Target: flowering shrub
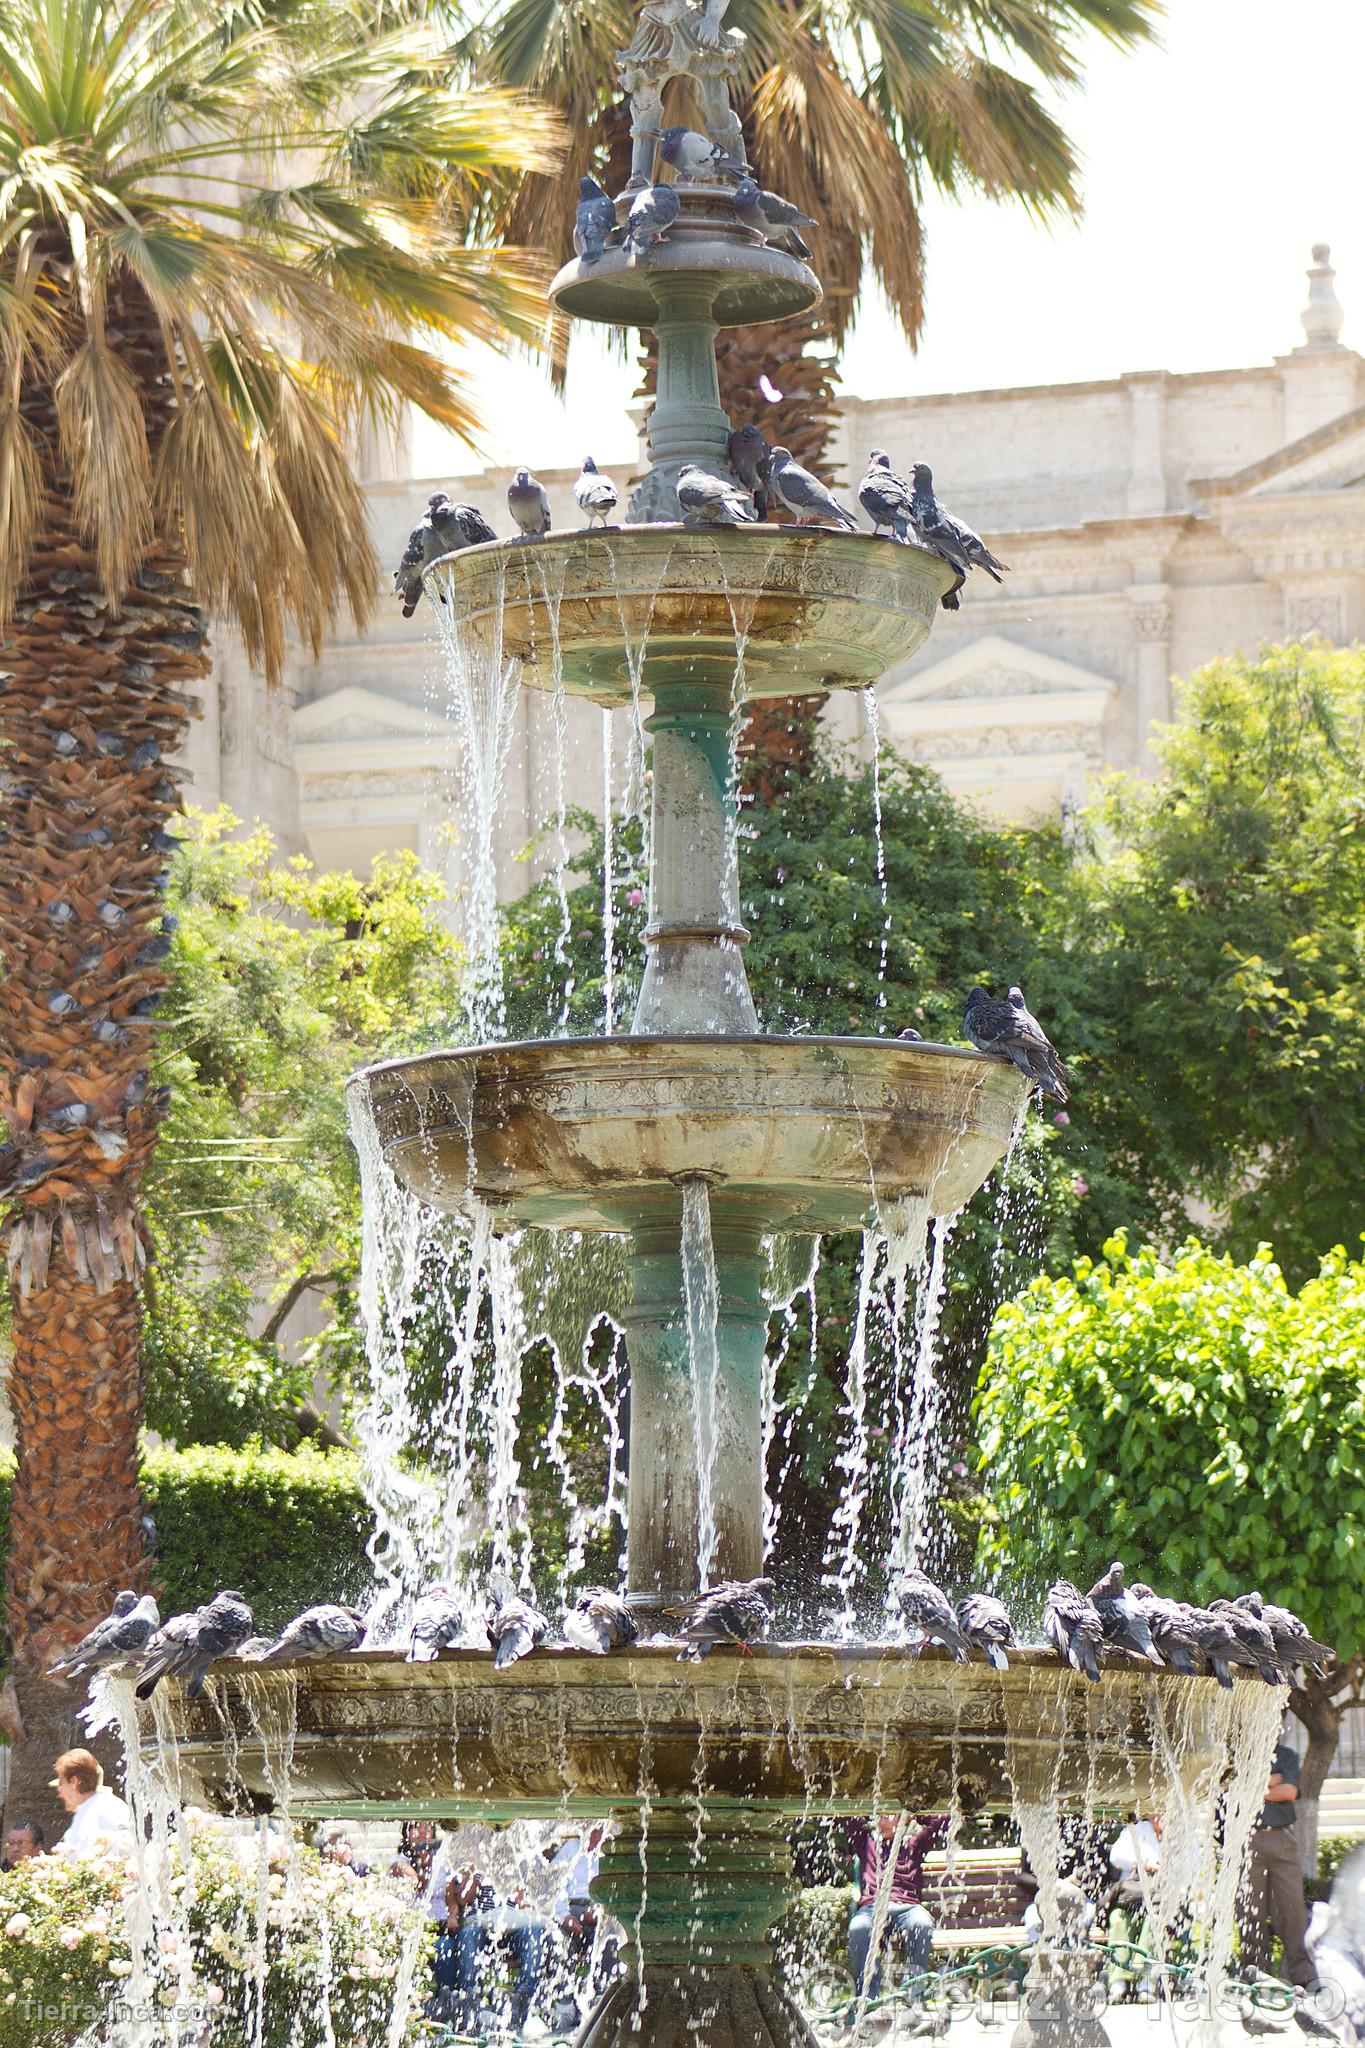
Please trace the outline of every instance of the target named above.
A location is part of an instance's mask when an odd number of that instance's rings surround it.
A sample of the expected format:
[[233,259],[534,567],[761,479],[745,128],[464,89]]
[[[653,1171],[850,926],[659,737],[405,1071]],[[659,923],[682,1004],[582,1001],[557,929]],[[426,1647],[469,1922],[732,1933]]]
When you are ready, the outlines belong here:
[[[188,1862],[177,1856],[154,1890],[158,1909],[149,1921],[150,1897],[138,1894],[137,1872],[121,1859],[32,1860],[0,1879],[0,2048],[65,2048],[97,2020],[116,2018],[128,2002],[191,2015],[210,2048],[260,2041],[262,2048],[320,2048],[334,2040],[352,2048],[389,2048],[397,1987],[405,1977],[415,1987],[414,2009],[420,2005],[429,1977],[430,1927],[418,1909],[379,1878],[360,1878],[277,1835],[262,1842],[192,1808],[186,1818]],[[129,1932],[140,1911],[154,1932],[140,1963]],[[403,2040],[417,2039],[415,2020]]]

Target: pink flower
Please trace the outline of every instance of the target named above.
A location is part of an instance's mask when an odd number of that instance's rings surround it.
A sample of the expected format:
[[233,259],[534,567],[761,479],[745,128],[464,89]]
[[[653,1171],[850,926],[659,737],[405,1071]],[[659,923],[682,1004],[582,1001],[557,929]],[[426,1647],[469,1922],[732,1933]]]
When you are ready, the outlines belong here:
[[1054,1125],[1061,1126],[1068,1126],[1071,1121],[1067,1110],[1059,1110],[1054,1115],[1052,1119]]
[[21,1912],[11,1916],[4,1926],[4,1932],[7,1937],[13,1939],[21,1939],[29,1932],[32,1923],[30,1917],[26,1914]]
[[636,887],[627,892],[626,901],[629,907],[637,908],[643,903],[643,895],[641,890]]
[[211,1982],[204,1988],[204,1994],[209,2005],[216,2006],[223,2002],[224,1996],[223,1986]]
[[1073,1178],[1071,1184],[1073,1193],[1078,1197],[1083,1198],[1089,1193],[1089,1185],[1085,1179],[1078,1175]]
[[61,1945],[70,1952],[80,1945],[84,1937],[82,1928],[71,1926],[64,1926],[60,1931],[58,1938]]

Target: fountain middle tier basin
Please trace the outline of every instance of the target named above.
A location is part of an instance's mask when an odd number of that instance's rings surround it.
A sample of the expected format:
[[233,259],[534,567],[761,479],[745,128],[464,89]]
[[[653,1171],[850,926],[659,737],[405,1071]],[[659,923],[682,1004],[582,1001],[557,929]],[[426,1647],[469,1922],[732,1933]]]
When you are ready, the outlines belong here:
[[1213,1680],[1111,1666],[1095,1687],[1039,1649],[1013,1652],[1008,1672],[952,1665],[943,1652],[801,1646],[714,1651],[702,1664],[680,1662],[673,1647],[644,1647],[598,1660],[570,1650],[543,1650],[499,1674],[486,1652],[456,1651],[427,1664],[407,1664],[393,1651],[364,1652],[330,1664],[254,1670],[248,1665],[221,1664],[198,1702],[177,1691],[166,1705],[180,1766],[220,1810],[262,1809],[278,1801],[286,1774],[292,1810],[341,1817],[583,1815],[673,1801],[756,1804],[781,1813],[945,1810],[956,1793],[965,1811],[1010,1807],[1015,1800],[1143,1811],[1162,1804],[1173,1771],[1186,1786],[1221,1768],[1241,1711],[1254,1705],[1246,1683],[1224,1694]]
[[521,660],[523,681],[541,688],[563,687],[607,707],[621,706],[662,683],[731,682],[747,697],[782,696],[867,686],[916,652],[927,638],[938,602],[955,581],[950,567],[924,548],[859,533],[768,524],[694,532],[673,524],[555,533],[533,541],[490,543],[439,558],[425,573],[426,586],[444,626],[474,645]]
[[1026,1089],[1011,1063],[970,1051],[898,1040],[797,1036],[624,1036],[493,1044],[388,1062],[363,1070],[350,1085],[367,1093],[382,1150],[395,1175],[436,1210],[460,1211],[474,1198],[493,1206],[497,1223],[624,1232],[646,1220],[660,1199],[676,1205],[683,1182],[700,1179],[712,1186],[712,1203],[746,1215],[759,1230],[812,1233],[857,1228],[872,1219],[893,1230],[905,1204],[929,1214],[952,1213],[971,1197],[1006,1150]]

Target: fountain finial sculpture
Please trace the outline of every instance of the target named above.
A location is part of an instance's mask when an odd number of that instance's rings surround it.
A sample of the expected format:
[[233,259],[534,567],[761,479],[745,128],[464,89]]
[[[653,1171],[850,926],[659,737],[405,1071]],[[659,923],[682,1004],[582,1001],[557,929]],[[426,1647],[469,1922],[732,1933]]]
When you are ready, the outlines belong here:
[[631,105],[632,165],[628,189],[635,190],[650,182],[663,130],[663,90],[674,77],[686,77],[693,81],[707,134],[716,146],[742,162],[746,159],[742,128],[732,104],[729,90],[747,41],[741,32],[722,26],[730,0],[644,0],[631,44],[618,57],[618,73]]

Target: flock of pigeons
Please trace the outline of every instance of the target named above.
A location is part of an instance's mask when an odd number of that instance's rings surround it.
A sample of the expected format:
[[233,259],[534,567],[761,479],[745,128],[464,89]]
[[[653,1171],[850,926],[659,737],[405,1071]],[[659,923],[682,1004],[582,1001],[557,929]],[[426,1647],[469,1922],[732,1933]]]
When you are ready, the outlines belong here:
[[[783,446],[771,447],[758,427],[746,424],[728,436],[729,475],[720,476],[694,463],[682,466],[675,485],[684,527],[693,530],[742,526],[767,519],[770,509],[781,508],[797,525],[823,525],[858,532],[857,517]],[[913,464],[911,483],[895,473],[884,451],[874,450],[858,495],[875,531],[902,545],[921,544],[951,565],[957,580],[941,600],[945,609],[959,609],[958,592],[972,568],[982,568],[998,583],[1007,569],[968,525],[944,508],[935,495],[931,468],[923,463]],[[423,591],[423,571],[438,557],[499,538],[479,509],[436,493],[410,536],[393,578],[405,618],[413,615]],[[526,467],[517,468],[507,492],[508,508],[521,539],[537,539],[551,532],[551,504],[543,484]],[[572,489],[588,530],[607,526],[619,503],[619,490],[588,456]]]
[[[1147,1584],[1124,1585],[1124,1566],[1116,1561],[1088,1593],[1060,1578],[1047,1595],[1043,1626],[1047,1641],[1065,1663],[1097,1684],[1105,1656],[1126,1656],[1192,1676],[1206,1667],[1222,1687],[1232,1688],[1234,1666],[1253,1671],[1269,1685],[1289,1684],[1300,1667],[1324,1668],[1332,1653],[1294,1614],[1253,1592],[1202,1607],[1158,1596]],[[165,1676],[175,1675],[196,1698],[213,1664],[228,1656],[260,1666],[326,1660],[360,1648],[366,1628],[362,1614],[350,1607],[323,1603],[306,1609],[273,1638],[256,1636],[250,1607],[238,1592],[224,1590],[198,1609],[162,1623],[153,1596],[121,1592],[112,1613],[52,1668],[52,1677],[92,1677],[117,1667],[136,1675],[136,1697],[146,1700]],[[971,1592],[955,1604],[920,1569],[899,1573],[891,1590],[902,1620],[919,1641],[940,1643],[959,1664],[979,1652],[994,1668],[1004,1671],[1018,1642],[1007,1607],[993,1595]],[[423,1663],[486,1632],[497,1669],[504,1669],[553,1637],[548,1619],[519,1596],[503,1600],[490,1620],[474,1620],[467,1605],[439,1584],[418,1600],[410,1624],[406,1660]],[[664,1614],[680,1624],[676,1636],[650,1639],[680,1644],[680,1658],[697,1662],[720,1643],[747,1649],[772,1629],[771,1579],[759,1578],[709,1588]],[[619,1593],[597,1585],[581,1591],[563,1615],[559,1640],[583,1652],[602,1656],[638,1641],[638,1620]]]
[[695,130],[675,125],[665,128],[656,149],[654,172],[661,161],[673,172],[675,183],[649,183],[632,201],[624,222],[618,224],[616,203],[592,176],[580,177],[572,246],[584,265],[596,264],[611,246],[623,249],[632,264],[647,250],[666,240],[682,209],[679,186],[703,183],[728,185],[734,213],[743,226],[757,231],[768,244],[804,262],[812,255],[799,230],[817,223],[776,193],[761,188],[747,164]]

